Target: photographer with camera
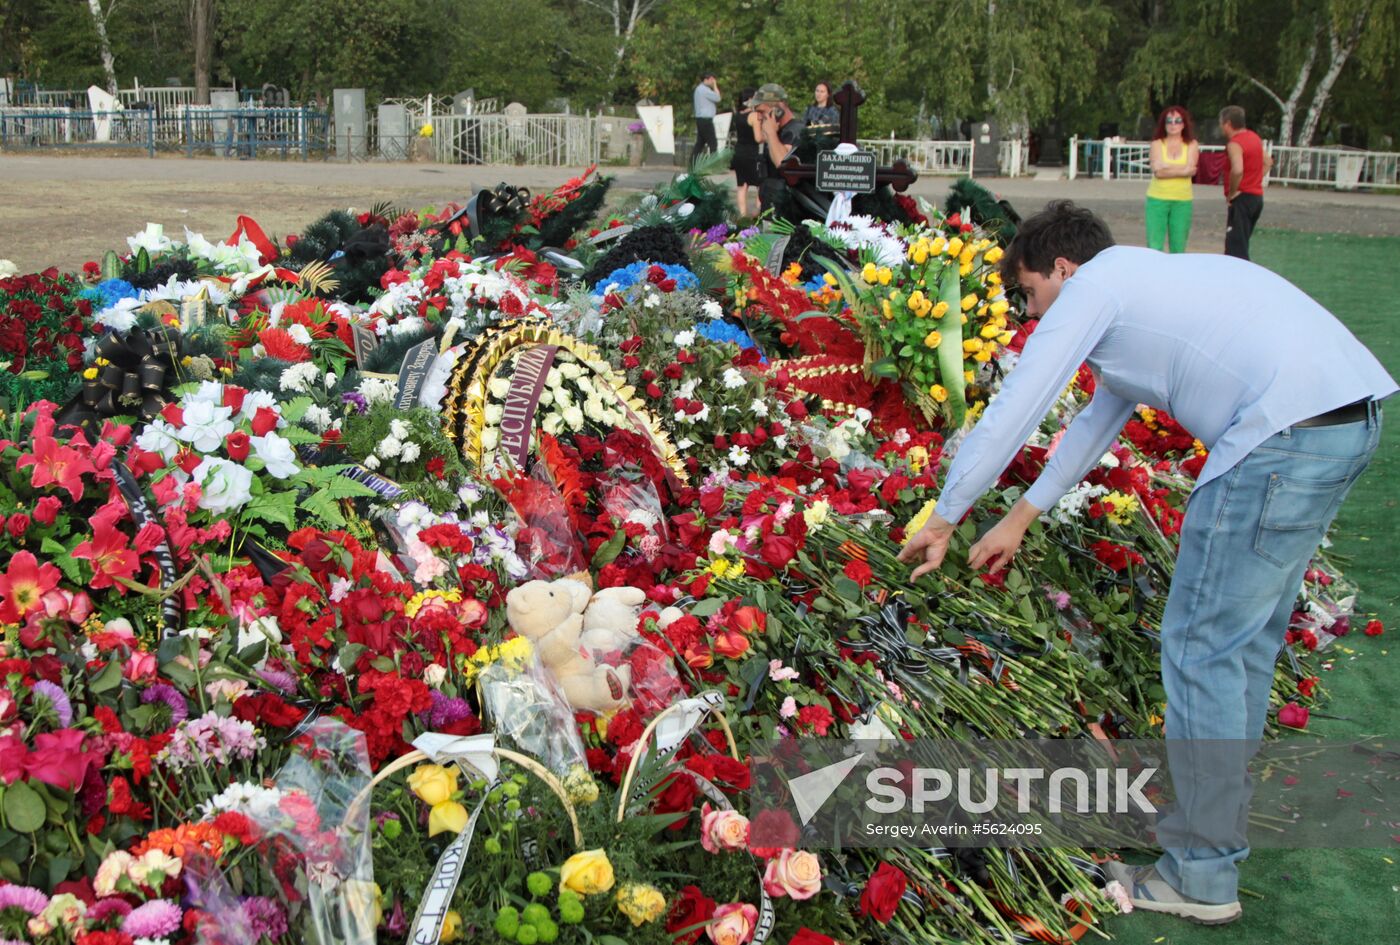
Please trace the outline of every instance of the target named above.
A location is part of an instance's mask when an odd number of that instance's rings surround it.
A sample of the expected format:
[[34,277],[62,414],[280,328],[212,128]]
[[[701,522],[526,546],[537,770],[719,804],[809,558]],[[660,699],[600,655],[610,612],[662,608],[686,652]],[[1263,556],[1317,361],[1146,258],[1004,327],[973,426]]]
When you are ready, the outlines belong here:
[[804,124],[793,112],[788,103],[788,96],[783,87],[773,82],[761,86],[747,104],[757,115],[760,148],[766,159],[766,176],[759,189],[760,203],[764,210],[772,208],[787,186],[778,169],[795,147],[804,129]]

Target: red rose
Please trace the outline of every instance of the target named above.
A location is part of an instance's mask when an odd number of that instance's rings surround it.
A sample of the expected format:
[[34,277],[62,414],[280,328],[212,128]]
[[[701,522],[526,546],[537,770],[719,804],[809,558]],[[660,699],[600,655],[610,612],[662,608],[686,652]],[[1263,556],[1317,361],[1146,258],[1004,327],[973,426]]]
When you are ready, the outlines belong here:
[[709,761],[714,770],[714,780],[736,790],[747,790],[751,783],[751,772],[749,767],[746,763],[734,759],[726,755],[717,754],[709,757]]
[[672,774],[667,780],[655,803],[655,809],[658,814],[677,813],[683,815],[668,825],[669,829],[678,830],[683,828],[693,807],[699,792],[694,779],[688,775],[680,774]]
[[767,564],[774,568],[782,568],[792,561],[798,550],[798,543],[792,536],[773,533],[764,537],[761,548],[760,555]]
[[187,448],[183,448],[176,456],[176,462],[185,473],[192,475],[203,460],[198,454]]
[[252,420],[251,424],[254,435],[261,437],[266,435],[276,428],[278,421],[278,413],[270,407],[259,407]]
[[744,606],[735,611],[733,618],[733,624],[736,629],[747,635],[764,632],[766,628],[766,613],[754,606]]
[[801,926],[790,940],[788,945],[841,945],[837,941],[823,934]]
[[1309,709],[1291,702],[1279,709],[1278,720],[1282,725],[1297,729],[1305,729],[1309,720]]
[[11,536],[17,539],[23,536],[27,531],[31,523],[31,519],[27,514],[21,513],[17,513],[9,517],[6,523],[6,528]]
[[96,753],[81,750],[86,736],[84,732],[72,728],[40,733],[35,738],[35,748],[24,760],[25,768],[30,778],[38,780],[64,790],[73,790],[84,781],[89,766],[99,758]]
[[873,918],[883,924],[888,923],[892,918],[907,887],[907,876],[898,868],[886,862],[882,862],[868,881],[860,896],[859,913]]
[[799,421],[805,418],[808,414],[807,409],[802,401],[798,400],[792,400],[784,407],[784,411],[787,416],[793,420]]
[[794,849],[799,843],[799,830],[792,818],[786,811],[775,808],[768,808],[759,811],[750,821],[749,851],[755,855],[764,859],[776,856],[784,849]]
[[700,492],[700,510],[707,518],[716,516],[723,508],[725,497],[724,489],[713,489]]
[[1368,636],[1378,636],[1383,634],[1384,628],[1382,621],[1377,619],[1373,619],[1366,624],[1364,630],[1364,634]]
[[226,437],[225,445],[226,451],[230,459],[240,463],[247,459],[251,449],[250,438],[247,434],[241,431],[235,431]]
[[689,885],[682,888],[667,917],[666,928],[678,942],[687,945],[696,941],[704,931],[704,927],[711,919],[717,907],[716,902],[708,897],[695,885]]
[[183,410],[178,404],[172,403],[168,403],[161,409],[161,415],[164,420],[173,426],[178,427],[184,427]]
[[740,659],[750,648],[750,641],[741,631],[725,629],[714,635],[713,650],[721,656],[730,659]]
[[1297,687],[1299,694],[1304,697],[1311,697],[1319,680],[1319,677],[1306,677],[1298,681]]
[[235,415],[240,412],[247,393],[246,389],[239,387],[230,385],[226,385],[224,389],[223,402],[223,406],[230,408]]

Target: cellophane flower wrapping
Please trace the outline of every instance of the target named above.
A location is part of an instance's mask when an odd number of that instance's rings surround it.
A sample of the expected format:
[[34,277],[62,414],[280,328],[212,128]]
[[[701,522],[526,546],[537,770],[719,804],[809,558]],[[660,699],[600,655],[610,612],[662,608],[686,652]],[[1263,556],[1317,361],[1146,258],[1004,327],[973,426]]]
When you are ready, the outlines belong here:
[[585,764],[584,746],[568,702],[549,673],[532,652],[526,659],[501,658],[485,667],[478,676],[481,704],[489,729],[521,752],[538,759],[551,770],[562,776]]

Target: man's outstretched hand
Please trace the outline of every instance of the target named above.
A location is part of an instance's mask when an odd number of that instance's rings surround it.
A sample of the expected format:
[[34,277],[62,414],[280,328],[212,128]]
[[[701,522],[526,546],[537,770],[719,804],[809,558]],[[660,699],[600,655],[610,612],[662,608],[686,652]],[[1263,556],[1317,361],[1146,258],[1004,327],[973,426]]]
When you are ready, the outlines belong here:
[[947,521],[935,512],[931,514],[925,525],[908,540],[898,557],[901,562],[908,563],[923,561],[912,571],[911,580],[916,580],[924,574],[939,568],[945,558],[950,540],[955,528],[954,524]]

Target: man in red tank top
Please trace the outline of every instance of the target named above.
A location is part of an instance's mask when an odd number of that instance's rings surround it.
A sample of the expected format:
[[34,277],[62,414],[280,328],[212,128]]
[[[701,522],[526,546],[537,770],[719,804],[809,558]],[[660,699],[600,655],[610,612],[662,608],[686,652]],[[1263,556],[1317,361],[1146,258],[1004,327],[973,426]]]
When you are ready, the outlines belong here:
[[1224,253],[1243,259],[1249,259],[1249,241],[1262,211],[1263,201],[1264,175],[1272,165],[1272,158],[1264,151],[1261,139],[1255,132],[1247,129],[1244,108],[1232,105],[1222,109],[1219,118],[1221,130],[1227,140],[1226,149],[1229,165],[1224,181],[1227,204],[1227,223]]

